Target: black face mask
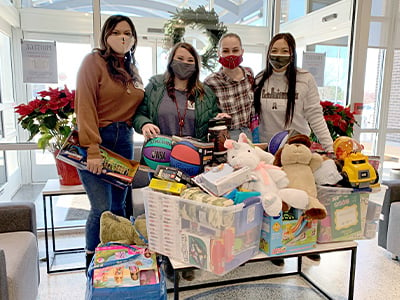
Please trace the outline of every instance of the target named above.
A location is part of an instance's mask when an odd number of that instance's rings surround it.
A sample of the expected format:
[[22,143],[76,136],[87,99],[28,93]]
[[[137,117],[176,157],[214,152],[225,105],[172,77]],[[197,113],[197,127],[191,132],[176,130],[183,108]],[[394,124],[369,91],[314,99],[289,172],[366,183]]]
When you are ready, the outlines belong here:
[[185,80],[190,78],[196,70],[196,65],[194,64],[190,64],[182,62],[177,60],[173,60],[170,66],[171,66],[172,69],[176,77],[182,80]]
[[291,60],[291,55],[271,54],[269,56],[269,62],[275,70],[279,70],[286,67],[290,64]]

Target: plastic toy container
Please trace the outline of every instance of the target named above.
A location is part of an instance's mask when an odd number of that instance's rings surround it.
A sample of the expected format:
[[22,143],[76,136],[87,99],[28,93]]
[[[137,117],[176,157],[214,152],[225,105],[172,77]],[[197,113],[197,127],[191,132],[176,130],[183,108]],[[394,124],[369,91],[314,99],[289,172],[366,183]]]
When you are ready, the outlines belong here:
[[337,241],[344,241],[364,239],[370,239],[375,237],[381,206],[386,190],[385,186],[374,188],[370,191],[366,190],[359,190],[350,188],[318,186],[318,198],[322,204],[324,204],[327,210],[327,217],[318,222],[318,234],[317,243],[323,243]]
[[232,270],[250,259],[259,252],[259,244],[263,210],[259,197],[252,197],[237,205],[225,207],[221,207],[184,199],[180,197],[157,192],[145,187],[143,192],[146,214],[149,248],[154,251],[185,263],[211,272],[215,274],[222,275]]

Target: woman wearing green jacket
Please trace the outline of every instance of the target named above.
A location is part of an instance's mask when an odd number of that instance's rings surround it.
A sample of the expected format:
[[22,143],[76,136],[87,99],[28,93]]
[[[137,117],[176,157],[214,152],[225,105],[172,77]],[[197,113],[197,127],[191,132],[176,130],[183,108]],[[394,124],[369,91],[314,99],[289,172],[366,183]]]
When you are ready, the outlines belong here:
[[207,141],[208,125],[209,119],[216,117],[227,117],[228,114],[218,113],[217,103],[215,95],[209,87],[202,84],[199,79],[200,67],[200,60],[198,54],[191,44],[181,42],[175,45],[169,56],[167,68],[166,72],[162,75],[156,75],[150,78],[149,82],[145,89],[145,95],[144,100],[137,110],[133,120],[133,124],[135,131],[143,134],[146,139],[153,138],[159,134],[172,136],[173,135],[194,137],[203,141]]

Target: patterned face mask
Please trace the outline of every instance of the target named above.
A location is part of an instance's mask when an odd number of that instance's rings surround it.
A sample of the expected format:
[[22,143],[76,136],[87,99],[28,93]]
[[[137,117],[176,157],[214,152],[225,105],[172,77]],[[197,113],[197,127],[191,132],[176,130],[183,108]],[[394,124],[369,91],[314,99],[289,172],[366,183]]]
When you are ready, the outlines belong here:
[[224,57],[220,56],[219,59],[219,63],[221,63],[221,65],[229,69],[233,69],[240,65],[240,64],[243,60],[243,56],[241,55],[238,56],[232,55]]
[[270,54],[269,57],[269,62],[275,70],[279,70],[284,68],[288,66],[290,63],[291,59],[291,55],[287,54],[282,55],[280,54]]

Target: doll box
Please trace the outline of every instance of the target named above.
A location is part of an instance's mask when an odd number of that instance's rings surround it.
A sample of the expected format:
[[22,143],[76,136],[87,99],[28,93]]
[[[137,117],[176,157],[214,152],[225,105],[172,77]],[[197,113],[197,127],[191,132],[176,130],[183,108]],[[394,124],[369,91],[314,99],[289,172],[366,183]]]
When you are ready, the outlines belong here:
[[282,211],[279,216],[275,217],[270,216],[264,213],[261,233],[260,246],[260,250],[270,256],[278,256],[283,254],[299,252],[312,248],[316,244],[317,238],[317,220],[307,220],[304,216],[302,210],[292,208],[283,214]]
[[318,186],[318,198],[322,204],[327,208],[327,217],[318,222],[318,243],[323,243],[337,241],[344,241],[364,239],[370,239],[375,237],[381,207],[379,199],[383,199],[385,195],[386,189],[384,186],[377,188],[358,190],[350,188]]
[[85,300],[128,299],[136,300],[143,299],[152,299],[167,300],[167,291],[165,277],[162,270],[158,266],[155,253],[151,253],[147,248],[138,247],[134,245],[128,245],[116,243],[106,243],[96,248],[95,255],[89,267],[87,276]]
[[146,188],[143,189],[149,246],[151,250],[187,264],[206,270],[218,275],[222,275],[232,270],[250,259],[258,253],[263,210],[259,197],[248,198],[243,203],[226,207],[221,207],[184,199],[177,196],[165,194]]

